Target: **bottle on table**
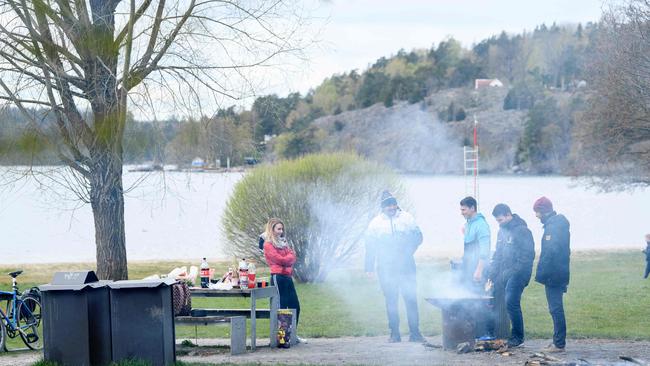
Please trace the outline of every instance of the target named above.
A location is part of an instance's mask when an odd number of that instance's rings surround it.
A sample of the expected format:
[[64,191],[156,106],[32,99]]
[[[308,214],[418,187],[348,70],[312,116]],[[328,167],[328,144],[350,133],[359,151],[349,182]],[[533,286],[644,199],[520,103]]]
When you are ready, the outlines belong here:
[[248,288],[248,265],[244,257],[239,263],[239,285],[241,289],[245,289]]
[[200,267],[200,283],[202,288],[208,288],[210,281],[210,268],[206,258],[203,258]]
[[248,288],[254,288],[256,284],[256,271],[255,264],[252,262],[248,264]]

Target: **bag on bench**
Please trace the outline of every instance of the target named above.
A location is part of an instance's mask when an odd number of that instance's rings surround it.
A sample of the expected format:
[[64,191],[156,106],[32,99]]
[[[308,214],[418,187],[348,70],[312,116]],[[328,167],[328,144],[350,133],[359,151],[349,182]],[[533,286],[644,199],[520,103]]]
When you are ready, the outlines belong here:
[[191,313],[191,299],[189,287],[185,281],[179,281],[172,285],[174,316],[189,316]]

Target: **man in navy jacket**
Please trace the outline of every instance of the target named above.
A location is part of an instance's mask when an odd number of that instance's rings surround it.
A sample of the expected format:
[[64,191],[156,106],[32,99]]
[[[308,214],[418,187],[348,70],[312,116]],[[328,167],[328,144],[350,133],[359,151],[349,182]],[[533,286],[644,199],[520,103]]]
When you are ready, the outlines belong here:
[[497,237],[496,250],[492,260],[488,277],[498,289],[498,293],[505,293],[505,301],[508,314],[511,321],[511,335],[507,342],[509,347],[516,347],[522,345],[524,341],[524,324],[521,306],[521,297],[524,289],[530,281],[535,254],[533,237],[531,232],[528,228],[526,222],[517,215],[512,213],[510,208],[506,204],[500,203],[494,207],[492,214],[500,226]]
[[552,317],[554,328],[553,343],[546,348],[546,352],[564,352],[566,341],[566,323],[563,305],[563,294],[567,291],[570,275],[570,225],[568,220],[562,215],[555,212],[551,201],[545,197],[540,197],[534,204],[533,209],[544,226],[544,231],[541,242],[541,252],[536,274],[535,280],[544,285],[549,311]]

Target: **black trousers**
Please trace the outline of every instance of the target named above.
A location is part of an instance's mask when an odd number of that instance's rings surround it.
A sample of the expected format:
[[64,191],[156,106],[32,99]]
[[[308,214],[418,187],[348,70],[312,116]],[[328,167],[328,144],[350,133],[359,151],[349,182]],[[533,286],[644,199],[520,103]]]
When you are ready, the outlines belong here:
[[300,313],[300,305],[293,281],[291,276],[282,275],[278,274],[272,274],[271,279],[271,285],[277,286],[280,297],[280,309],[296,309],[296,324],[298,324],[299,317]]
[[399,334],[399,316],[398,307],[399,295],[401,292],[406,308],[410,335],[414,336],[419,335],[419,319],[416,289],[417,289],[415,273],[401,274],[394,271],[378,270],[378,276],[385,299],[386,310],[388,319],[388,324],[392,334]]
[[648,278],[648,277],[650,273],[650,261],[647,261],[647,262],[644,275],[644,279]]
[[563,307],[563,294],[567,291],[567,287],[555,287],[545,286],[546,297],[547,299],[549,311],[553,321],[554,329],[553,342],[556,347],[561,348],[565,348],[566,338],[566,324],[565,315]]

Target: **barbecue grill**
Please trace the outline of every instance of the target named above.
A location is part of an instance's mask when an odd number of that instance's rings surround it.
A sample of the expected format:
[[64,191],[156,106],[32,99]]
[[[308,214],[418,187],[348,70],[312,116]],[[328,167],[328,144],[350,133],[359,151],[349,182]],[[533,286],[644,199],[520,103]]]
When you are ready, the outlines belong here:
[[494,299],[490,296],[480,296],[451,297],[441,297],[425,298],[426,301],[442,310],[442,329],[443,349],[448,350],[456,350],[457,344],[468,342],[472,350],[475,344],[475,330],[478,316],[483,316],[485,307],[490,300]]

